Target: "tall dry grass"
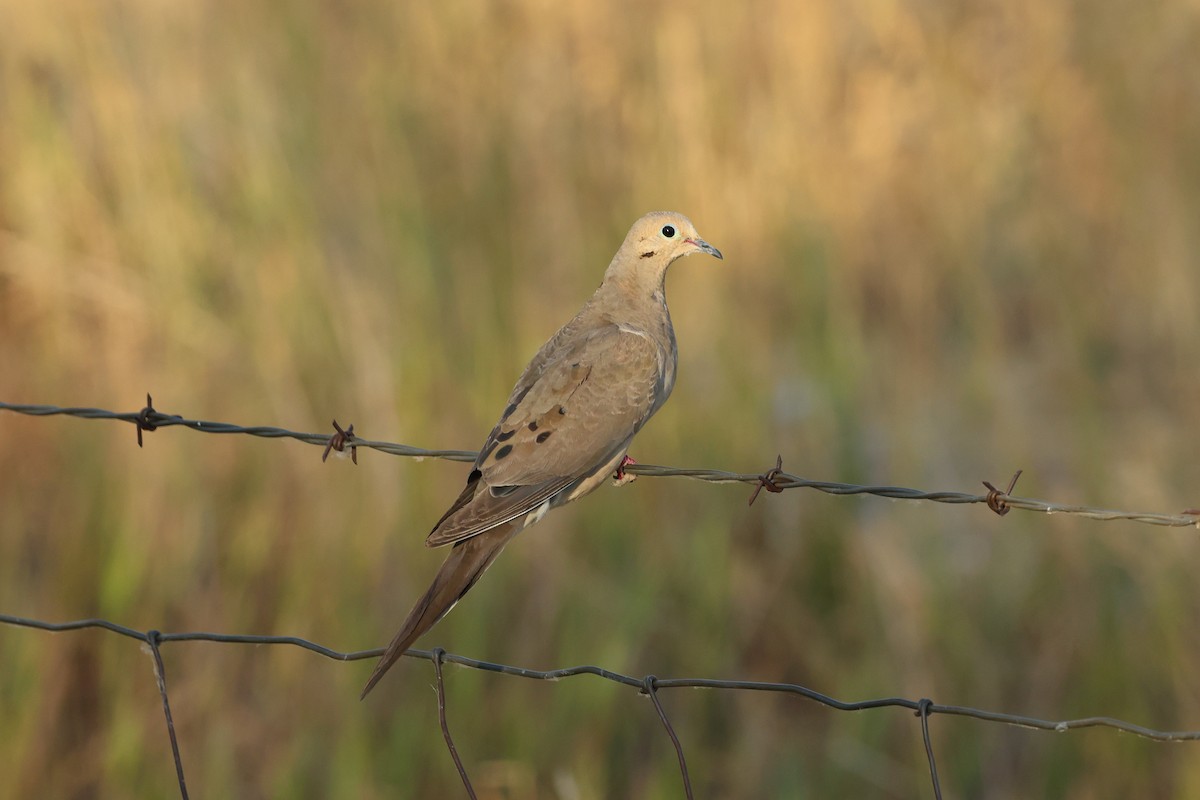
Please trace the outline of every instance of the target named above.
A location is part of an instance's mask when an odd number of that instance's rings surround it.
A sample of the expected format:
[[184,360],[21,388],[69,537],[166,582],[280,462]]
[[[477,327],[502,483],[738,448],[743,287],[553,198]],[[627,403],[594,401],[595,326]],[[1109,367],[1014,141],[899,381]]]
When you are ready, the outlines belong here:
[[[0,41],[0,398],[133,409],[147,389],[165,412],[320,431],[334,415],[370,437],[465,449],[479,444],[525,359],[587,296],[630,221],[648,208],[682,209],[727,256],[722,265],[681,261],[668,282],[682,353],[676,396],[635,445],[642,461],[761,470],[781,451],[788,469],[815,477],[967,490],[1025,467],[1022,494],[1168,512],[1196,504],[1200,342],[1200,21],[1195,3],[698,3],[317,4],[5,3]],[[796,681],[842,697],[901,695],[1051,717],[1104,714],[1165,728],[1200,728],[1195,533],[790,492],[745,508],[743,489],[646,480],[558,512],[515,544],[465,603],[423,642],[489,659],[540,666],[595,662],[626,672]],[[463,467],[366,455],[358,467],[324,464],[300,445],[158,432],[138,451],[126,426],[0,417],[0,610],[51,620],[100,615],[136,627],[296,634],[348,649],[383,644],[440,559],[420,539],[459,488]],[[427,664],[404,664],[366,704],[354,700],[368,670],[291,650],[175,644],[164,651],[189,784],[198,797],[442,797],[459,790],[438,732]],[[0,628],[0,797],[170,797],[174,778],[149,663],[136,646],[91,632],[57,636]],[[629,691],[582,679],[546,686],[451,670],[451,719],[461,751],[487,797],[679,797],[675,758],[651,711]],[[898,713],[838,714],[772,695],[664,694],[702,797],[913,797],[928,793],[916,721]],[[1115,797],[1200,795],[1196,753],[1099,731],[1054,736],[936,717],[932,729],[944,787],[957,797]]]

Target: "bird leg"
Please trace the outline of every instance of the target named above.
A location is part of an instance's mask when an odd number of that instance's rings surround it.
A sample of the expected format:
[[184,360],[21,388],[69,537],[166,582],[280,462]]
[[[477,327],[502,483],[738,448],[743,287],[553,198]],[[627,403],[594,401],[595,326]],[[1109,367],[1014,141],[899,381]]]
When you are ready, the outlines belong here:
[[627,465],[636,464],[636,460],[625,454],[617,467],[613,477],[613,486],[622,486],[637,479],[637,475],[625,473],[625,468]]

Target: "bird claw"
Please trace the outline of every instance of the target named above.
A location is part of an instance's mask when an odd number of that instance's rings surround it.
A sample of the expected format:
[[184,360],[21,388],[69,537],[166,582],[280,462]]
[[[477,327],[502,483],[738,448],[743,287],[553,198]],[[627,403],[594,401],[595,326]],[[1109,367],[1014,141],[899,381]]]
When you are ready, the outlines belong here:
[[625,454],[612,477],[613,486],[622,486],[637,480],[637,475],[625,472],[625,466],[638,463],[634,459]]

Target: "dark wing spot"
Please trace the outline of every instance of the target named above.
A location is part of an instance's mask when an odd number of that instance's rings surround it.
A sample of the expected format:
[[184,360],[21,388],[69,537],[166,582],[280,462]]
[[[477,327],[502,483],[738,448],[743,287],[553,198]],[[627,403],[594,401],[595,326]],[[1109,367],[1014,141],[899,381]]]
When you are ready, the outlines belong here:
[[513,449],[513,445],[505,445],[497,451],[495,456],[497,461],[504,458],[511,453]]
[[655,255],[655,251],[648,251],[640,254],[640,258],[644,258],[643,259],[652,257]]
[[514,402],[508,406],[505,410],[503,416],[502,414],[502,419],[506,419],[508,417],[516,410],[517,406]]
[[529,422],[528,428],[530,432],[536,431],[538,427],[537,421]]
[[512,437],[515,433],[515,429],[505,432],[501,433],[496,437],[497,441],[502,442],[506,441]]
[[468,485],[480,479],[482,475],[481,471],[475,468],[468,477],[467,482]]
[[553,431],[546,431],[536,436],[536,442],[540,444],[545,442],[551,435]]

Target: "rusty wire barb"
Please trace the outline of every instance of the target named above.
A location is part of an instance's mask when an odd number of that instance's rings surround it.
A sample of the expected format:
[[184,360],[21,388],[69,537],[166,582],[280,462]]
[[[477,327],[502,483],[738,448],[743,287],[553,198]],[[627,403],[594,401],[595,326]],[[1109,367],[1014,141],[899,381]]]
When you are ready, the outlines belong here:
[[[926,491],[894,486],[866,486],[805,479],[782,471],[782,461],[779,457],[776,468],[765,474],[747,474],[711,469],[685,469],[639,463],[625,466],[627,475],[686,478],[714,483],[741,483],[780,492],[785,489],[807,488],[835,495],[867,494],[891,499],[928,501],[951,504],[988,504],[990,493],[998,491],[989,485],[989,495],[981,495],[950,491]],[[182,426],[197,432],[217,434],[243,434],[269,438],[287,438],[324,447],[330,446],[331,437],[327,434],[299,432],[272,426],[241,426],[236,424],[186,419],[176,415],[166,415],[149,408],[136,412],[116,412],[92,408],[0,403],[0,410],[35,416],[69,415],[80,418],[117,420],[157,427]],[[1167,527],[1200,527],[1200,513],[1193,509],[1177,514],[1126,511],[1054,503],[1037,499],[1013,497],[1006,492],[1002,496],[1004,507],[1051,514],[1070,514],[1098,520],[1121,520]],[[363,439],[346,430],[344,446],[369,448],[392,455],[422,459],[440,459],[472,463],[478,455],[477,451],[458,450],[431,450],[403,444]]]
[[345,452],[348,441],[353,465],[357,465],[357,444],[354,444],[354,425],[350,424],[348,428],[343,430],[335,418],[332,422],[335,432],[328,440],[323,452],[321,460],[324,464],[332,450],[341,453]]
[[1009,498],[1023,470],[1018,469],[1012,477],[1006,489],[1002,492],[986,480],[981,482],[989,490],[985,500],[988,507],[999,516],[1005,516],[1010,510],[1008,503]]
[[[961,706],[940,706],[927,698],[916,700],[894,697],[845,702],[797,684],[699,678],[662,679],[649,675],[641,679],[592,665],[540,670],[490,662],[454,654],[439,648],[430,651],[410,649],[404,655],[433,662],[437,684],[439,718],[446,743],[468,792],[473,792],[445,719],[445,688],[441,666],[447,662],[478,670],[534,680],[555,681],[589,674],[649,695],[675,748],[688,793],[691,788],[682,746],[656,694],[659,690],[681,688],[767,692],[799,696],[837,711],[852,712],[898,707],[915,713],[922,720],[922,733],[936,798],[941,796],[928,719],[934,714],[955,715],[1028,729],[1062,733],[1090,727],[1109,728],[1157,741],[1200,741],[1200,730],[1164,731],[1109,717],[1090,717],[1058,721]],[[297,646],[331,659],[344,662],[379,658],[384,648],[344,652],[297,637],[189,632],[174,633],[144,632],[103,619],[87,619],[58,623],[0,614],[0,624],[56,632],[97,628],[147,644],[155,655],[155,667],[169,732],[174,730],[166,694],[166,686],[159,649],[162,644],[186,641],[201,641],[230,644]],[[172,741],[181,794],[186,800],[187,794],[177,743]]]
[[758,482],[748,500],[748,505],[752,506],[762,490],[765,489],[769,492],[774,493],[779,493],[783,491],[783,487],[778,486],[774,481],[778,476],[782,474],[782,457],[780,453],[777,457],[776,465],[771,469],[759,476]]

